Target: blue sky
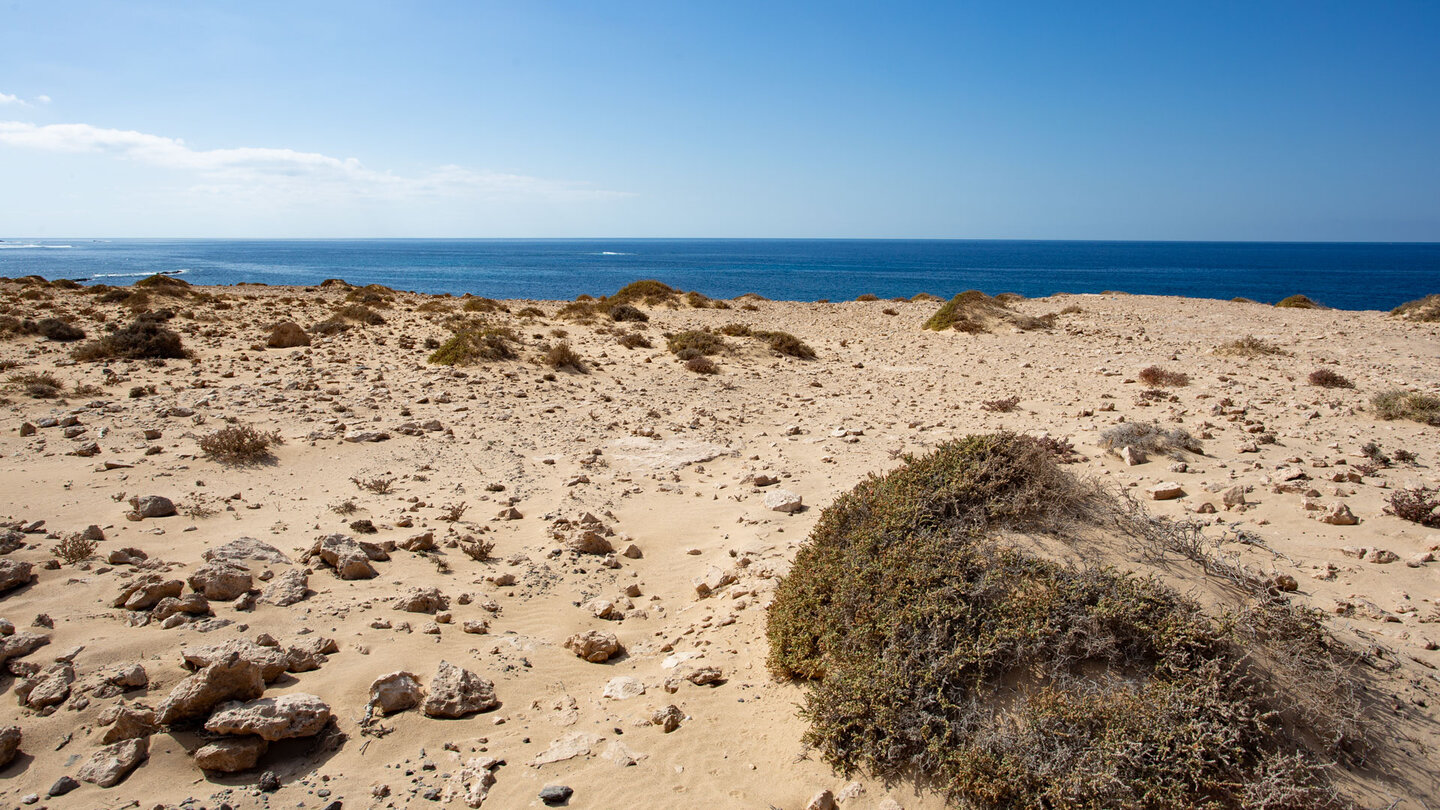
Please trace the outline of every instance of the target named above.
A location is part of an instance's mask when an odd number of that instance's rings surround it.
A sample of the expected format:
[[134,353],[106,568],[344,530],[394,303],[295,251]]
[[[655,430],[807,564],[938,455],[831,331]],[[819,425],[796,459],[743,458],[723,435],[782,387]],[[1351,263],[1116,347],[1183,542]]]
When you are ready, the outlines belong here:
[[378,237],[383,236],[566,237],[897,237],[1440,241],[1440,2],[1210,2],[779,3],[601,2],[93,2],[0,0],[0,236]]

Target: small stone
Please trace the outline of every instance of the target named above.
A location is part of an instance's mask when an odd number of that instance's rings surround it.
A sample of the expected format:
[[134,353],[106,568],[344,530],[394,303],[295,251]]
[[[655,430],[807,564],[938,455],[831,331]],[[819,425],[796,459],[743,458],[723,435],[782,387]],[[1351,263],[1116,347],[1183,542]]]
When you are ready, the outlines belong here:
[[544,804],[551,806],[561,805],[567,802],[569,798],[573,795],[573,791],[570,787],[561,785],[545,786],[539,793],[539,797]]
[[221,737],[204,745],[194,751],[193,757],[197,766],[204,770],[225,773],[233,773],[253,768],[268,748],[268,742],[259,736]]
[[421,705],[422,713],[430,717],[457,718],[494,708],[500,704],[495,695],[493,684],[472,672],[442,660],[429,686],[429,693]]
[[377,708],[382,716],[406,710],[419,704],[425,694],[415,674],[403,671],[396,671],[379,677],[371,684],[369,692],[369,703]]
[[134,513],[143,518],[154,518],[174,516],[177,512],[174,503],[167,497],[156,495],[132,497],[129,502]]
[[205,729],[214,733],[238,735],[256,735],[267,741],[313,736],[321,731],[330,721],[332,714],[329,706],[316,695],[305,693],[292,693],[273,698],[261,698],[244,703],[231,703],[220,707],[205,723]]
[[65,795],[80,787],[80,783],[66,774],[56,780],[47,792],[47,796],[52,798]]
[[646,691],[644,683],[635,678],[627,676],[612,678],[605,686],[602,693],[604,697],[616,700],[625,700],[644,695]]
[[14,724],[0,728],[0,769],[8,766],[18,753],[23,739],[22,729]]
[[813,796],[805,806],[805,810],[836,810],[837,806],[834,794],[829,790],[822,790]]
[[135,738],[109,745],[97,750],[79,770],[77,774],[80,780],[108,788],[119,783],[148,756],[148,738]]
[[1130,446],[1125,446],[1120,449],[1119,454],[1123,462],[1128,466],[1136,466],[1147,462],[1148,458],[1144,452]]
[[565,648],[571,651],[581,658],[593,663],[603,663],[616,654],[621,650],[621,646],[615,634],[605,631],[591,630],[571,636],[565,643]]
[[1164,482],[1152,486],[1147,489],[1148,496],[1153,500],[1169,500],[1179,498],[1185,494],[1181,484],[1174,482]]
[[1359,519],[1355,517],[1347,505],[1341,502],[1337,502],[1330,505],[1319,519],[1323,523],[1334,525],[1358,525]]
[[788,490],[778,489],[769,492],[765,495],[764,502],[765,508],[771,511],[786,513],[797,513],[803,508],[803,496]]
[[651,724],[661,726],[663,733],[670,733],[679,728],[681,723],[684,718],[684,714],[678,708],[672,704],[656,711],[652,714],[650,720]]
[[247,570],[229,563],[211,563],[196,570],[187,580],[193,590],[202,594],[208,599],[224,601],[232,600],[249,591],[253,585],[253,578]]

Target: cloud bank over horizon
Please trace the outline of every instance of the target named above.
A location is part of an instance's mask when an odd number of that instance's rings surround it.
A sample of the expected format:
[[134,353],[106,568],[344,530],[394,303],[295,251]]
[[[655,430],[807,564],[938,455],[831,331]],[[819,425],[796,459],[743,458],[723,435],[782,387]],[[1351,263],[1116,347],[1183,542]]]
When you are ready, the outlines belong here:
[[198,182],[194,189],[214,192],[226,189],[251,194],[269,192],[291,196],[335,197],[351,195],[364,198],[403,200],[424,197],[472,197],[494,199],[524,197],[573,202],[618,199],[634,195],[624,192],[595,189],[579,183],[552,180],[511,173],[472,170],[458,165],[441,165],[411,177],[367,168],[359,160],[285,148],[257,147],[194,149],[181,139],[135,131],[100,127],[87,124],[38,124],[0,120],[0,146],[63,153],[93,153],[193,174]]

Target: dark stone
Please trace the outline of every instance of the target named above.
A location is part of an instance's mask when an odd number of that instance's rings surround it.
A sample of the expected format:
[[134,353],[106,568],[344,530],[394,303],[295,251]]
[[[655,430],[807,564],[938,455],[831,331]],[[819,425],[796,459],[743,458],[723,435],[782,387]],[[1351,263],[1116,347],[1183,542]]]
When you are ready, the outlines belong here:
[[50,797],[56,797],[65,795],[74,790],[80,786],[79,782],[67,775],[59,778],[50,788],[47,795]]
[[261,774],[257,783],[257,787],[262,791],[267,793],[278,791],[281,786],[278,776],[272,771],[267,771]]
[[571,787],[560,785],[551,785],[543,788],[538,797],[547,805],[553,806],[565,804],[574,793]]

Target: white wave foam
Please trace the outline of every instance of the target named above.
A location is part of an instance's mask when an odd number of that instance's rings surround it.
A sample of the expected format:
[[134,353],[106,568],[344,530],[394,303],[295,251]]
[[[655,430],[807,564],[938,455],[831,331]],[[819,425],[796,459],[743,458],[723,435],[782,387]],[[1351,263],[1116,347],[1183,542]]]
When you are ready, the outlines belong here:
[[109,273],[95,274],[89,277],[92,279],[105,278],[148,277],[154,275],[163,275],[167,276],[176,275],[181,275],[189,273],[191,269],[186,268],[176,270],[162,271],[157,273],[152,271],[125,273]]
[[623,252],[603,251],[599,252],[591,255],[616,256],[623,256],[636,255],[632,253]]
[[0,243],[0,249],[63,249],[72,248],[72,245],[60,245],[30,244]]

